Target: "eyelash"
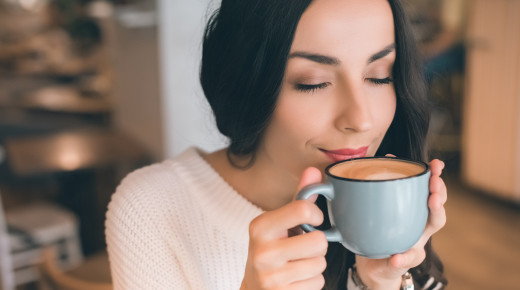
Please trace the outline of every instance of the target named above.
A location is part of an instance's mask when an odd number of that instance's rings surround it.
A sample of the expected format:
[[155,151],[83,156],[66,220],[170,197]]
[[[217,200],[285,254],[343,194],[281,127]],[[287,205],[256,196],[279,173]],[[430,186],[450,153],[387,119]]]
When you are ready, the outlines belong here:
[[[322,83],[318,84],[296,84],[295,89],[304,92],[314,92],[320,89],[326,88],[331,84],[329,83]],[[367,80],[371,82],[375,85],[383,85],[392,83],[394,81],[389,77],[381,79],[375,78],[368,78]]]
[[375,78],[368,78],[367,80],[371,82],[376,85],[383,85],[392,83],[394,81],[389,77],[381,79]]
[[322,83],[318,84],[296,84],[296,89],[303,92],[314,92],[320,89],[326,88],[331,83]]

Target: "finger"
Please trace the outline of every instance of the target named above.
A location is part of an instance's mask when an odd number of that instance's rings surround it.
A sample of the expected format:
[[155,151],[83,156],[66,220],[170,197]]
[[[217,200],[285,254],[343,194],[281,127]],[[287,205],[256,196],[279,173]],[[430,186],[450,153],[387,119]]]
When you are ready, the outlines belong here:
[[276,210],[264,213],[256,218],[250,223],[249,230],[251,240],[266,241],[282,238],[288,236],[288,230],[302,224],[310,224],[315,226],[320,225],[323,221],[323,214],[319,208],[315,204],[305,200],[296,200]]
[[328,246],[328,242],[323,232],[319,231],[316,231],[301,235],[296,236],[286,239],[277,240],[267,244],[270,250],[265,257],[267,260],[280,258],[285,261],[290,261],[315,257],[318,256],[325,256]]
[[435,159],[430,162],[431,174],[433,176],[440,176],[445,166],[444,162],[438,159]]
[[363,277],[372,276],[372,274],[379,272],[378,276],[383,279],[392,280],[403,275],[408,269],[403,269],[395,266],[391,263],[392,259],[395,255],[389,258],[377,259],[372,259],[361,256],[356,255],[356,263],[358,272],[362,280]]
[[298,186],[298,191],[299,191],[304,187],[308,185],[316,183],[320,183],[322,178],[320,170],[314,167],[309,167],[304,170]]
[[[289,262],[282,267],[277,269],[270,273],[268,279],[271,280],[274,285],[285,285],[289,284],[302,282],[317,276],[321,275],[326,268],[327,264],[324,256],[316,257],[305,259]],[[308,288],[298,288],[301,289],[310,289]]]
[[389,157],[394,157],[395,159],[396,156],[392,154],[387,154],[384,156]]
[[397,254],[392,256],[389,260],[390,265],[397,269],[401,271],[405,271],[409,269],[417,266],[423,262],[426,257],[426,254],[424,249],[424,245],[420,247],[418,245],[413,247],[407,251],[403,253]]
[[439,231],[446,223],[446,213],[444,207],[440,206],[439,208],[433,209],[430,206],[430,212],[428,218],[427,224],[423,233],[423,234],[416,245],[422,247],[423,247],[433,234]]
[[446,214],[445,209],[440,198],[438,194],[432,195],[428,201],[430,210],[428,218],[428,222],[426,228],[426,229],[431,231],[430,235],[432,235],[439,230],[445,225],[446,221]]
[[306,280],[295,282],[281,289],[288,290],[312,289],[323,289],[325,285],[325,281],[324,276],[321,274]]
[[429,197],[428,200],[429,213],[427,223],[424,231],[418,242],[413,246],[416,247],[423,248],[432,235],[441,229],[446,223],[446,212],[444,206],[443,206],[446,201],[447,197],[447,191],[443,181],[440,177],[435,177],[437,180],[432,181],[435,183],[439,183],[440,189],[437,191],[433,191]]
[[430,198],[431,200],[432,196],[438,196],[434,198],[435,202],[436,200],[437,206],[441,206],[445,204],[447,200],[447,188],[442,178],[438,176],[434,176],[430,178],[429,185],[429,189],[431,194],[429,198]]
[[[304,170],[298,186],[298,192],[304,187],[311,184],[320,183],[322,179],[321,173],[318,168],[313,167],[309,167]],[[317,198],[317,194],[312,196],[307,199],[314,203]]]

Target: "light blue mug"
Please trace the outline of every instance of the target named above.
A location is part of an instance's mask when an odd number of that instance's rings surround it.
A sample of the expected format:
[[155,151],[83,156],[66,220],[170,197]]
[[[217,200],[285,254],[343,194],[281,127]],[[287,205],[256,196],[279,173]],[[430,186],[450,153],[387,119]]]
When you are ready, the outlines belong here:
[[[428,210],[427,201],[429,194],[429,184],[430,170],[428,165],[423,162],[391,157],[365,157],[337,162],[327,167],[325,171],[327,179],[327,183],[309,185],[300,191],[297,199],[306,199],[315,194],[322,195],[327,198],[328,213],[332,228],[324,231],[328,241],[339,242],[346,248],[355,254],[375,259],[386,258],[394,254],[404,252],[412,247],[419,239],[423,233],[428,217]],[[305,224],[301,227],[308,232],[316,230],[313,226]]]

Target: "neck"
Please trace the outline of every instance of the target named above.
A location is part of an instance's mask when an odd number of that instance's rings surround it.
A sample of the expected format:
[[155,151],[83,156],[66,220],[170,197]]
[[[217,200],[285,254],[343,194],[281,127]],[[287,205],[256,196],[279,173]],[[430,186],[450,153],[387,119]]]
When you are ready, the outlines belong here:
[[[298,177],[278,168],[270,159],[264,158],[258,158],[251,166],[246,169],[237,168],[230,163],[226,155],[225,149],[203,156],[206,160],[221,176],[228,183],[240,194],[252,203],[264,210],[269,211],[279,208],[293,200],[296,195],[298,181]],[[237,158],[237,164],[247,164],[247,160],[243,159]]]

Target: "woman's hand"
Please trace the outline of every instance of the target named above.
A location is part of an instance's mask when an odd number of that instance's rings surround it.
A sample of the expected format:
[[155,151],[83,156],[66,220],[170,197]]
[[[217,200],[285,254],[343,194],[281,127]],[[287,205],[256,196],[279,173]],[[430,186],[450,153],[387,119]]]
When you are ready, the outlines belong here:
[[[319,208],[310,200],[296,200],[276,210],[263,213],[251,222],[249,230],[250,237],[248,258],[241,290],[252,289],[322,289],[324,282],[322,274],[326,267],[325,255],[327,250],[328,244],[324,234],[320,231],[292,236],[289,231],[298,226],[305,223],[317,226],[323,222],[323,215]],[[304,173],[299,185],[299,189],[307,185],[321,182],[321,172],[315,168],[308,168]]]
[[386,259],[370,259],[356,255],[356,264],[358,273],[362,281],[371,289],[399,289],[402,275],[411,268],[418,266],[425,258],[425,252],[424,247],[431,236],[442,228],[446,222],[446,217],[444,205],[447,199],[447,189],[441,177],[440,176],[444,167],[444,163],[437,159],[430,162],[431,174],[429,185],[430,193],[428,200],[429,214],[427,224],[422,236],[416,244],[410,249],[403,253],[394,255]]

